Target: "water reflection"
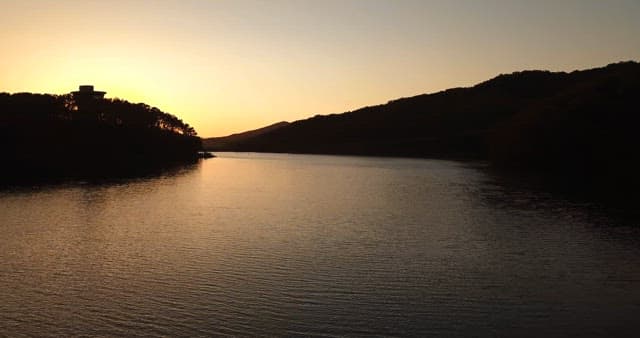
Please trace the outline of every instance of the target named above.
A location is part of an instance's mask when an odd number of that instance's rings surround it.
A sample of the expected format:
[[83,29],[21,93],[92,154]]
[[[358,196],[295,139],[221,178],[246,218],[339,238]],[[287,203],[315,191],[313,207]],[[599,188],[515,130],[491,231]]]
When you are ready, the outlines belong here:
[[95,186],[126,185],[141,181],[157,179],[165,179],[183,176],[188,174],[193,171],[198,170],[204,160],[197,160],[199,161],[184,163],[179,163],[150,168],[141,168],[137,171],[124,174],[115,174],[111,176],[99,176],[84,178],[83,179],[75,178],[60,179],[54,181],[50,180],[21,182],[0,182],[0,194],[5,193],[9,193],[13,194],[23,192],[28,193],[36,191],[69,187],[86,186],[91,187]]
[[219,335],[394,335],[553,336],[614,334],[638,328],[634,318],[640,303],[640,247],[637,227],[620,226],[604,213],[594,212],[587,206],[535,192],[508,188],[481,170],[455,162],[441,161],[321,156],[223,153],[217,158],[166,175],[95,184],[68,184],[35,191],[0,192],[2,231],[0,242],[0,289],[12,291],[0,293],[0,335],[129,335],[142,334],[168,336]]

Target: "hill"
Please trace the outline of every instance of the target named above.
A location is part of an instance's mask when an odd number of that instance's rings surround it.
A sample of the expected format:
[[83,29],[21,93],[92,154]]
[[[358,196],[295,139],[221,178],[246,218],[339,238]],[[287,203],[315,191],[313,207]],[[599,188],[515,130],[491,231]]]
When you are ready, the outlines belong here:
[[636,62],[622,62],[599,68],[571,72],[525,71],[502,75],[468,88],[458,88],[391,101],[387,103],[338,114],[314,117],[294,122],[280,128],[225,144],[220,150],[240,151],[372,155],[447,158],[468,158],[490,160],[496,167],[535,171],[558,177],[575,179],[586,184],[604,187],[640,185],[635,173],[639,170],[637,150],[640,145],[640,137],[638,132],[640,85],[640,65]]
[[141,103],[135,104],[119,99],[105,99],[90,96],[98,92],[93,92],[89,95],[58,95],[23,93],[12,94],[0,93],[0,148],[3,158],[3,165],[0,169],[1,183],[13,183],[21,181],[48,180],[66,178],[106,177],[128,175],[151,171],[167,165],[195,160],[201,147],[201,141],[194,129],[175,116]]
[[218,137],[206,138],[202,140],[203,148],[213,151],[222,150],[227,148],[232,145],[264,134],[275,130],[285,126],[289,125],[289,123],[283,121],[261,128],[249,131],[234,134],[222,137]]

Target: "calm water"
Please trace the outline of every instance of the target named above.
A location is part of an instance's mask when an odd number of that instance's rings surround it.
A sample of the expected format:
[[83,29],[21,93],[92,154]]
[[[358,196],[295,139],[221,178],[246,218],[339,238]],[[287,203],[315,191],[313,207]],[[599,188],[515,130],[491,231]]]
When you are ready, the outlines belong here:
[[36,335],[41,336],[206,336],[210,335],[323,336],[595,336],[628,335],[640,328],[640,227],[629,221],[621,222],[588,205],[577,204],[540,193],[520,191],[501,186],[479,169],[447,161],[292,155],[220,153],[220,157],[158,177],[98,184],[81,183],[0,191],[0,336]]

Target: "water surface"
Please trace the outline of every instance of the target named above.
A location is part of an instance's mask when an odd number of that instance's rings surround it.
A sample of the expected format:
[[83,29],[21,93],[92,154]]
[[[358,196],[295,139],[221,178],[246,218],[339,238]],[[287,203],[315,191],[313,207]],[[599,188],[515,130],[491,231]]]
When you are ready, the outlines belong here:
[[100,183],[76,182],[61,185],[0,190],[0,335],[179,336],[227,335],[298,336],[596,336],[627,335],[640,328],[640,229],[630,220],[623,222],[587,204],[573,202],[539,192],[523,191],[504,186],[474,166],[448,161],[331,156],[219,153],[219,157],[160,176]]

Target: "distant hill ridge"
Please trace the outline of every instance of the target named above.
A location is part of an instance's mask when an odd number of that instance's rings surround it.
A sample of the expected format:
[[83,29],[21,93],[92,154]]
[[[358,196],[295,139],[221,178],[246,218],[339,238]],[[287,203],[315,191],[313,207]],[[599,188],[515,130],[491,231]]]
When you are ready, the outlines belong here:
[[261,128],[240,133],[236,133],[228,136],[207,138],[202,140],[203,146],[206,149],[214,151],[222,150],[236,143],[244,141],[264,134],[279,128],[289,125],[289,122],[283,121]]
[[618,96],[637,89],[640,64],[631,61],[612,64],[602,68],[571,72],[525,71],[502,75],[468,88],[454,88],[435,93],[393,100],[381,105],[371,106],[340,114],[320,115],[286,124],[280,123],[253,131],[229,136],[204,140],[214,140],[219,145],[215,150],[343,154],[385,155],[431,157],[463,157],[488,158],[497,133],[502,133],[507,125],[513,124],[531,111],[554,104],[559,106],[577,104],[576,99],[597,99],[609,102],[620,100]]
[[632,61],[611,64],[600,68],[569,72],[525,71],[502,75],[468,88],[457,88],[390,101],[385,104],[367,107],[340,114],[320,115],[256,133],[248,133],[241,137],[217,138],[217,150],[329,154],[339,154],[447,158],[468,158],[489,160],[497,166],[512,167],[588,177],[606,177],[616,181],[628,179],[637,168],[637,150],[640,146],[639,131],[640,64]]

